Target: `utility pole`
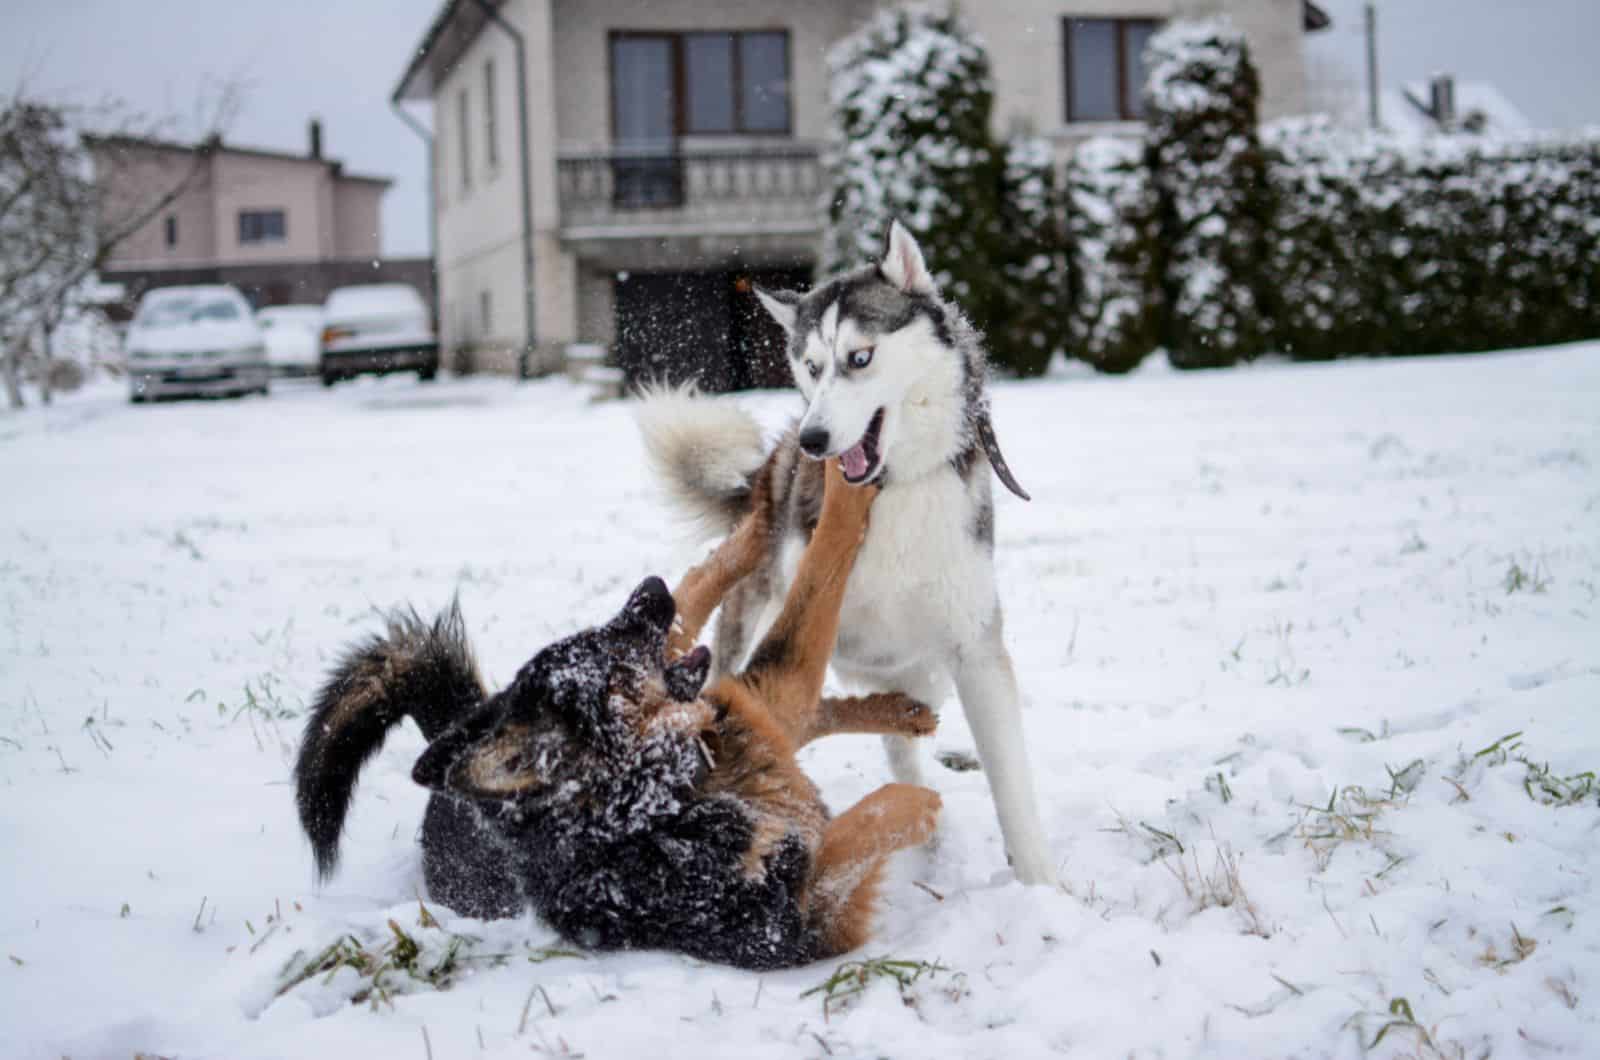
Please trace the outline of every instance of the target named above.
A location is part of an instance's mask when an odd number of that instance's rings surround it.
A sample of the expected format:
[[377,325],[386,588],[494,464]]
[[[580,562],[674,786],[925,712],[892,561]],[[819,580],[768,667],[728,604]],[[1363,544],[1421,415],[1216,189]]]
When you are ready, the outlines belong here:
[[1380,127],[1380,114],[1378,93],[1377,38],[1376,12],[1374,3],[1370,0],[1364,5],[1366,50],[1368,111],[1369,125],[1371,129],[1376,130]]

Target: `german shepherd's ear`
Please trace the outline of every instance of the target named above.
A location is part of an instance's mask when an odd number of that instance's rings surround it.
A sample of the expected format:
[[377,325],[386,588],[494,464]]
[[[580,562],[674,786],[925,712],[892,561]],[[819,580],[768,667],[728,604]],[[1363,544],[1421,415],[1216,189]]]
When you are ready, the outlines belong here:
[[928,269],[917,241],[899,221],[895,220],[891,223],[885,255],[880,265],[880,271],[886,281],[906,293],[933,297],[937,292],[932,276]]
[[753,290],[761,304],[778,324],[783,328],[786,334],[793,334],[797,317],[797,306],[801,298],[799,293],[787,290],[768,290],[758,285],[753,285]]
[[469,721],[444,733],[426,749],[413,768],[412,780],[432,790],[451,793],[474,799],[503,800],[533,794],[546,786],[546,778],[535,768],[531,727],[524,722],[499,720],[486,726]]

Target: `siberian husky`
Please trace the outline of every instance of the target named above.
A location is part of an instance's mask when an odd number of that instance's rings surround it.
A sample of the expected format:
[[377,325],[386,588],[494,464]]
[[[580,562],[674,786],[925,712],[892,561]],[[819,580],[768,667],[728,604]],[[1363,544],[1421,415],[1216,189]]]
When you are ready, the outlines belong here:
[[[1017,495],[1028,499],[1001,457],[985,393],[986,359],[978,333],[955,306],[941,298],[916,240],[896,221],[882,261],[831,278],[807,294],[756,289],[762,304],[787,333],[790,366],[806,407],[797,424],[771,449],[753,417],[727,403],[701,400],[685,389],[646,392],[638,416],[645,447],[675,506],[694,519],[706,538],[728,533],[758,495],[773,498],[776,522],[763,567],[725,600],[715,640],[715,666],[736,668],[791,582],[822,503],[825,459],[837,459],[850,482],[877,482],[882,490],[845,598],[833,666],[845,682],[873,691],[896,691],[936,706],[953,682],[976,740],[1015,874],[1025,884],[1053,883],[1056,872],[1038,815],[1023,736],[1017,684],[1005,642],[993,562],[994,524],[990,471]],[[907,736],[884,737],[895,779],[921,785],[920,751]]]

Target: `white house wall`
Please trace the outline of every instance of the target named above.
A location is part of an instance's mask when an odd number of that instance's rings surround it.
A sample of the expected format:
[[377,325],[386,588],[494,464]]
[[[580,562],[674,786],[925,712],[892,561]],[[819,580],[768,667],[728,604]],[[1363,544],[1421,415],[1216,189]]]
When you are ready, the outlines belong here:
[[1302,0],[1032,0],[1004,0],[1000,2],[968,2],[961,10],[985,40],[996,86],[994,130],[1001,135],[1023,132],[1045,136],[1067,145],[1092,133],[1138,132],[1137,122],[1069,123],[1065,120],[1064,20],[1073,17],[1168,19],[1226,14],[1247,37],[1262,80],[1263,119],[1302,111],[1305,97],[1305,69],[1303,49]]
[[[470,347],[480,368],[500,367],[510,351],[521,349],[527,332],[523,271],[521,190],[515,52],[510,36],[491,24],[473,42],[451,73],[441,80],[434,101],[439,221],[436,254],[441,307],[440,338],[447,352]],[[537,333],[540,343],[562,343],[576,339],[575,262],[559,245],[555,154],[547,146],[554,137],[548,0],[508,0],[499,13],[525,36],[534,228]],[[494,63],[498,154],[496,166],[489,165],[484,106],[485,62]],[[463,87],[468,95],[471,184],[462,187],[459,97]],[[491,318],[485,329],[481,311],[483,292],[490,294]]]

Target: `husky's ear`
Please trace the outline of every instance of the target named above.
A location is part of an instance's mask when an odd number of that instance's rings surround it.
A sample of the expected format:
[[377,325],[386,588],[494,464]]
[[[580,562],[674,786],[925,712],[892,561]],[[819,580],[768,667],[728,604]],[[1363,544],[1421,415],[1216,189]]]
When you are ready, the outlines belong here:
[[936,294],[936,287],[926,265],[920,248],[913,235],[896,219],[890,226],[887,249],[879,269],[886,280],[906,293],[931,296]]
[[530,728],[525,723],[506,721],[482,733],[481,726],[468,722],[450,729],[428,746],[413,768],[412,780],[430,789],[478,799],[503,800],[531,794],[545,786],[545,779],[535,768]]
[[758,285],[753,285],[753,290],[761,304],[787,334],[793,334],[797,316],[797,306],[801,296],[796,292],[785,290],[768,290]]

